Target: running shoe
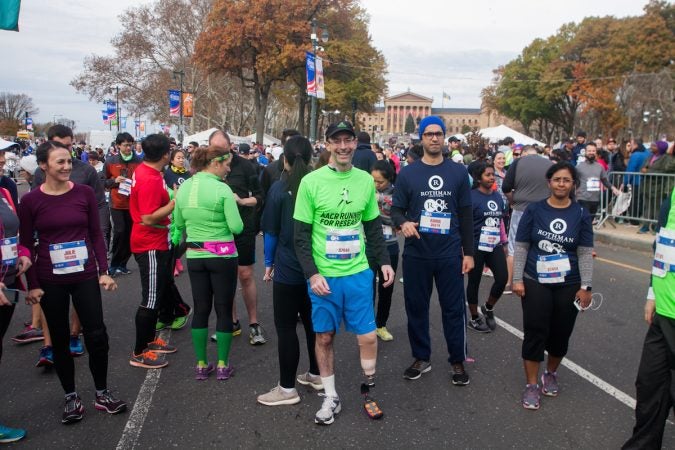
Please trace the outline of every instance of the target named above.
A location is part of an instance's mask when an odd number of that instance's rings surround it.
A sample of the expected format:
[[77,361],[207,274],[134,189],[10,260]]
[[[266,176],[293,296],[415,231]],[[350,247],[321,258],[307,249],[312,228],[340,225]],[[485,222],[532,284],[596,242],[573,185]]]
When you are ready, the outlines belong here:
[[470,381],[468,373],[464,369],[463,363],[452,364],[453,373],[452,378],[452,385],[463,386],[469,385]]
[[536,384],[527,384],[525,389],[522,395],[522,405],[525,409],[538,410],[540,406],[540,393],[539,386]]
[[192,314],[193,310],[193,308],[189,308],[185,313],[183,316],[179,316],[174,319],[170,326],[171,330],[179,330],[183,328],[187,325],[189,319]]
[[296,377],[297,382],[303,385],[311,387],[316,390],[323,390],[323,386],[322,381],[320,376],[312,374],[310,372],[306,372],[301,374]]
[[486,267],[485,267],[482,273],[483,276],[490,277],[494,277],[493,273],[490,268]]
[[210,362],[206,367],[202,367],[196,366],[195,369],[195,380],[202,381],[207,380],[209,376],[215,369],[214,365]]
[[155,340],[149,343],[147,349],[152,352],[157,353],[162,353],[166,354],[170,353],[174,353],[177,351],[177,347],[169,344],[158,336]]
[[116,278],[118,275],[117,267],[112,267],[111,265],[108,270],[108,275],[113,278]]
[[413,364],[405,370],[403,377],[409,380],[415,380],[420,378],[422,374],[427,373],[431,370],[431,365],[429,361],[420,360],[415,360]]
[[300,397],[296,389],[294,388],[289,392],[285,392],[280,385],[277,385],[268,392],[268,393],[257,396],[257,401],[262,404],[268,406],[291,405],[296,404],[300,402]]
[[379,327],[381,328],[376,328],[376,333],[379,338],[383,341],[392,341],[393,339],[393,335],[388,331],[386,327]]
[[513,293],[512,289],[510,285],[506,285],[504,291],[503,290],[503,295],[509,295],[513,294]]
[[263,328],[258,324],[254,324],[249,327],[249,343],[252,345],[262,345],[267,342],[264,336],[263,332]]
[[547,396],[554,397],[558,395],[559,389],[557,378],[557,372],[550,373],[552,372],[545,371],[541,377],[541,382],[542,384],[541,389],[541,393]]
[[324,399],[321,408],[315,415],[315,423],[321,425],[329,425],[333,423],[337,414],[341,411],[341,404],[338,396],[333,397],[328,395],[321,393],[317,395],[324,397]]
[[495,331],[497,325],[494,316],[494,310],[488,310],[485,305],[481,305],[481,312],[487,325],[491,331]]
[[132,271],[125,267],[118,267],[116,270],[117,274],[128,275],[132,273]]
[[74,336],[72,334],[70,337],[70,352],[71,356],[80,356],[84,354],[84,348],[81,340],[78,334]]
[[491,330],[482,317],[480,315],[475,319],[470,319],[467,324],[467,327],[475,331],[482,333],[487,333],[491,332]]
[[159,320],[158,320],[155,327],[156,331],[160,331],[164,329],[169,328],[170,325],[166,323]]
[[125,402],[114,397],[110,391],[106,389],[100,395],[96,394],[95,404],[94,402],[95,409],[99,410],[104,411],[110,414],[117,414],[122,412],[126,410],[127,406]]
[[[237,321],[233,323],[233,330],[232,334],[234,336],[232,337],[241,335],[241,328],[240,321]],[[215,333],[210,336],[211,341],[213,342],[217,342],[217,336]]]
[[51,346],[45,346],[40,349],[39,355],[39,359],[35,367],[49,367],[53,366],[53,350]]
[[132,354],[130,361],[130,365],[143,368],[150,369],[159,369],[167,366],[168,362],[163,357],[159,357],[156,352],[146,351],[139,355]]
[[0,443],[10,443],[15,442],[20,440],[26,436],[26,431],[22,429],[6,427],[6,426],[0,424]]
[[229,366],[223,367],[218,367],[216,371],[216,379],[219,380],[227,380],[233,376],[234,374],[234,369],[235,368],[230,365]]
[[33,328],[29,323],[21,333],[11,338],[15,342],[21,344],[29,343],[44,340],[44,336],[43,332],[41,328]]
[[71,394],[66,397],[65,403],[64,412],[62,416],[62,424],[69,424],[74,423],[79,421],[83,418],[84,410],[80,397],[76,394]]

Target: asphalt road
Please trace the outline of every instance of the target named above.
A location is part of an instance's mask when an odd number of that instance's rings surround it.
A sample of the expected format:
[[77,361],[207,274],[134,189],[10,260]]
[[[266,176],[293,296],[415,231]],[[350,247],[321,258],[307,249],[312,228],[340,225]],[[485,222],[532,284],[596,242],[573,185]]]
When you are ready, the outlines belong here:
[[[557,398],[543,397],[540,411],[525,411],[519,403],[524,380],[520,356],[521,340],[502,326],[487,336],[468,331],[470,356],[476,361],[466,366],[472,378],[469,387],[452,386],[437,302],[432,300],[433,370],[415,382],[402,379],[403,370],[412,362],[408,345],[401,284],[397,281],[389,328],[396,339],[379,345],[377,385],[372,392],[386,415],[381,421],[371,421],[361,412],[360,381],[357,345],[353,334],[339,333],[336,348],[336,381],[344,408],[332,426],[318,427],[312,419],[322,400],[310,389],[299,386],[302,402],[293,406],[268,407],[257,404],[255,398],[278,382],[277,343],[272,316],[271,287],[259,282],[259,315],[268,337],[267,345],[250,347],[246,334],[235,338],[231,357],[237,373],[229,380],[198,382],[193,379],[194,356],[189,329],[172,332],[170,339],[180,350],[169,357],[170,365],[146,379],[147,371],[127,364],[134,337],[134,316],[139,300],[139,280],[133,264],[134,274],[117,279],[120,287],[116,293],[104,293],[105,316],[110,338],[109,387],[129,403],[130,412],[112,417],[93,409],[93,384],[88,369],[86,355],[76,360],[77,384],[87,410],[82,422],[66,427],[60,424],[64,396],[55,373],[35,368],[39,344],[17,345],[9,340],[29,317],[29,307],[19,306],[7,336],[1,370],[2,381],[0,422],[28,429],[28,436],[15,448],[256,448],[345,448],[350,447],[395,448],[424,447],[491,448],[618,448],[630,436],[635,412],[619,399],[615,389],[635,398],[634,382],[646,327],[641,317],[648,275],[607,261],[646,269],[650,267],[650,255],[599,245],[594,274],[594,291],[605,295],[601,309],[580,314],[567,358],[607,384],[594,383],[563,366],[558,373],[562,391]],[[518,330],[523,330],[518,298],[506,295],[497,306],[496,317]],[[663,448],[675,448],[675,429],[668,423]],[[186,273],[176,280],[185,298],[192,301]],[[492,279],[483,277],[480,298],[485,298]],[[299,373],[308,368],[302,347]],[[215,357],[215,344],[209,344],[210,356]],[[237,299],[240,311],[245,311],[239,293]],[[257,267],[256,277],[262,280],[262,269]]]

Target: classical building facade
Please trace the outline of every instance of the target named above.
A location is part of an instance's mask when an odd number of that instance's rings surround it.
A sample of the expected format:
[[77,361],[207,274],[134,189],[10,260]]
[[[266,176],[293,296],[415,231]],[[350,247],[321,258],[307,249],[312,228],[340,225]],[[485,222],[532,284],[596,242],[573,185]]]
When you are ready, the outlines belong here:
[[462,128],[480,129],[498,125],[503,122],[512,127],[511,121],[507,121],[493,113],[489,113],[478,108],[432,108],[433,99],[409,91],[385,98],[383,106],[375,107],[374,113],[358,113],[357,120],[361,129],[370,133],[373,137],[377,138],[403,134],[407,117],[411,114],[416,124],[424,117],[431,115],[437,115],[444,120],[448,134],[456,134],[462,132]]

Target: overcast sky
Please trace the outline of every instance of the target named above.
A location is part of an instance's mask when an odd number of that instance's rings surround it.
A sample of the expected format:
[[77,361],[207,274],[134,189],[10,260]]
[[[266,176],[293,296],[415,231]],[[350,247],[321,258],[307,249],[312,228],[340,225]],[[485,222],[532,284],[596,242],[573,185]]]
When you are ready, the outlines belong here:
[[[612,16],[620,17],[640,15],[647,0],[568,0],[564,1],[536,0],[481,0],[461,1],[435,0],[361,0],[370,15],[371,33],[374,45],[382,51],[389,65],[389,94],[396,94],[408,89],[434,99],[434,106],[441,106],[443,90],[451,96],[451,101],[444,101],[444,107],[480,107],[480,90],[490,83],[493,69],[511,60],[534,39],[550,36],[564,23],[581,21],[586,16]],[[33,119],[37,122],[46,122],[62,116],[75,120],[79,131],[103,128],[100,117],[101,105],[88,101],[87,97],[76,92],[68,83],[81,71],[84,57],[91,54],[106,55],[113,53],[110,41],[120,27],[118,16],[129,7],[155,0],[117,0],[109,2],[86,0],[23,0],[18,33],[0,30],[0,59],[4,62],[0,74],[0,91],[28,94],[41,112]]]

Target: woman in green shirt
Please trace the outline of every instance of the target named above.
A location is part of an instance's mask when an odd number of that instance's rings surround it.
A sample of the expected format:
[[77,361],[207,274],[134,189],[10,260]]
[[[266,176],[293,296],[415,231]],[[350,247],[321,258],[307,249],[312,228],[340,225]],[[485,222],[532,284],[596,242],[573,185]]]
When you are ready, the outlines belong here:
[[175,225],[180,230],[185,229],[187,234],[187,262],[194,303],[194,316],[192,322],[192,335],[197,361],[194,377],[198,380],[206,380],[215,367],[207,361],[208,320],[211,310],[214,306],[217,318],[216,328],[218,360],[217,367],[217,380],[227,380],[233,375],[233,368],[229,362],[233,328],[232,309],[237,283],[238,255],[233,235],[242,233],[243,225],[232,190],[223,182],[223,178],[230,170],[231,156],[227,149],[212,146],[195,150],[191,163],[196,173],[182,184],[177,194],[174,215]]

